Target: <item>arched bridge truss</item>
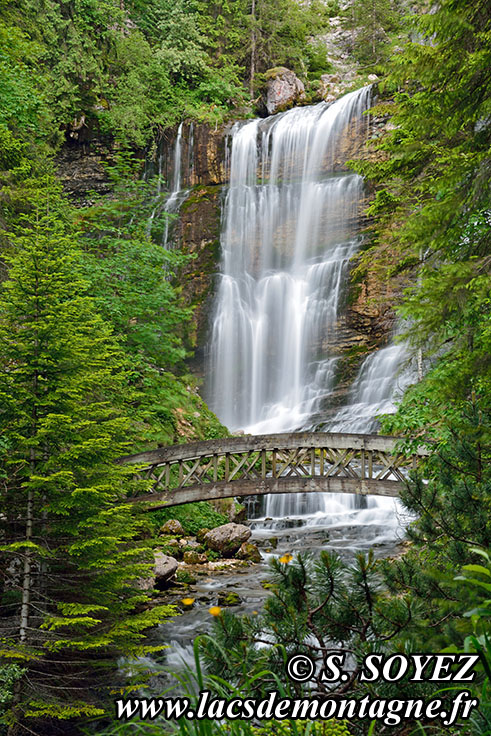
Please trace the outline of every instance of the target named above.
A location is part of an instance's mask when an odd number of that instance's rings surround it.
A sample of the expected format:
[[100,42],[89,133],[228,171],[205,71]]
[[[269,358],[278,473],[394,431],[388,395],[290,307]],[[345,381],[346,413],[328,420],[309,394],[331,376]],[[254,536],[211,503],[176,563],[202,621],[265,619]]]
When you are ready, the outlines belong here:
[[283,434],[252,436],[239,436],[171,446],[121,458],[120,462],[138,465],[137,476],[150,481],[150,489],[133,500],[150,502],[150,508],[173,506],[191,502],[276,493],[334,492],[377,495],[397,497],[407,475],[408,468],[416,466],[420,458],[429,454],[425,448],[420,448],[410,456],[397,450],[398,438],[374,435],[321,433],[289,433]]

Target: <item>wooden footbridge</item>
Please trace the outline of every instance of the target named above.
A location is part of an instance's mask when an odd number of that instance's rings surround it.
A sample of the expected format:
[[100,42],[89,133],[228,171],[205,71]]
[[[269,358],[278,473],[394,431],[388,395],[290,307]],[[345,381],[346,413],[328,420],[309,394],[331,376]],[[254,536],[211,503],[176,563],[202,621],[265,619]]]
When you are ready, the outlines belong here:
[[138,465],[136,476],[149,481],[150,490],[136,496],[135,501],[150,502],[152,509],[198,501],[276,493],[334,492],[377,495],[397,497],[409,469],[416,466],[420,458],[429,454],[425,448],[420,448],[410,456],[395,449],[400,438],[375,435],[320,433],[295,433],[253,436],[239,436],[171,446],[121,458],[120,462]]

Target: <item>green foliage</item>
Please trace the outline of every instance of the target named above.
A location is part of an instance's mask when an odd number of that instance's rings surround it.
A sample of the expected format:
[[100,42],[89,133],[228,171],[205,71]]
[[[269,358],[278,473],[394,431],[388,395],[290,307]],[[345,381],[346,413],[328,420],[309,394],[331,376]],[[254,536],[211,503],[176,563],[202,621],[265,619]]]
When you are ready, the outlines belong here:
[[38,135],[40,121],[47,113],[45,104],[32,76],[33,69],[38,57],[39,50],[18,27],[7,24],[0,17],[0,130],[9,126],[14,132],[34,136]]
[[156,203],[151,198],[155,182],[145,182],[136,178],[139,162],[130,152],[119,156],[114,166],[108,170],[113,180],[114,190],[111,199],[100,197],[92,207],[85,208],[81,214],[82,241],[86,258],[86,271],[99,309],[106,320],[112,323],[116,333],[123,338],[128,352],[138,358],[142,353],[155,365],[168,369],[181,361],[185,355],[182,339],[177,333],[177,327],[189,318],[189,311],[180,305],[177,291],[170,281],[178,267],[184,264],[184,257],[178,252],[168,251],[153,241],[146,232],[148,220]]
[[15,664],[6,664],[4,665],[0,665],[0,728],[6,724],[5,714],[14,697],[14,691],[16,683],[24,676],[27,671],[27,668],[22,668]]
[[490,84],[489,80],[491,19],[488,4],[444,0],[435,10],[422,15],[415,23],[422,42],[409,44],[393,60],[385,95],[393,95],[393,104],[381,103],[380,114],[392,113],[392,126],[378,146],[382,152],[375,160],[356,163],[356,168],[377,183],[378,192],[369,212],[374,217],[372,246],[361,256],[359,268],[375,263],[396,288],[407,287],[399,310],[407,325],[406,335],[414,349],[420,349],[428,370],[424,380],[406,395],[398,416],[386,424],[386,431],[429,432],[438,436],[442,418],[460,409],[474,392],[480,402],[490,391],[489,357],[491,346],[489,323],[488,257],[491,232],[489,213]]
[[178,570],[175,577],[176,582],[188,585],[196,584],[196,577],[190,573],[184,570]]
[[351,50],[356,60],[366,68],[379,64],[387,59],[392,41],[391,35],[402,29],[402,8],[400,0],[353,0],[343,12],[344,26],[352,31]]
[[460,616],[472,603],[471,590],[466,586],[456,587],[452,581],[455,570],[475,561],[471,546],[489,547],[491,543],[490,505],[491,499],[491,478],[489,458],[489,415],[476,403],[470,403],[461,413],[450,414],[444,423],[445,435],[421,471],[425,479],[416,474],[401,495],[404,504],[417,515],[417,520],[409,527],[407,534],[413,545],[404,557],[384,564],[386,579],[394,593],[410,590],[418,606],[418,616],[414,617],[410,628],[420,642],[427,646],[441,647],[451,643],[457,644],[469,631],[469,622]]
[[38,0],[3,3],[0,41],[5,41],[0,58],[0,125],[6,124],[26,134],[48,137],[55,146],[60,143],[63,133],[76,140],[90,139],[94,133],[113,136],[127,144],[142,147],[148,143],[157,127],[167,127],[186,117],[213,122],[222,122],[234,107],[243,106],[247,98],[245,86],[254,75],[276,64],[287,64],[302,74],[325,71],[325,56],[318,47],[310,47],[310,36],[324,27],[328,12],[320,2],[301,7],[293,0],[258,0],[254,11],[247,0],[223,0],[213,3],[202,0],[151,0],[145,3],[135,0],[123,4],[116,0],[72,0],[66,3],[42,3]]
[[154,216],[151,230],[147,224],[158,205],[153,196],[155,182],[145,182],[137,178],[140,162],[131,152],[122,152],[108,170],[114,185],[113,197],[96,199],[94,205],[80,212],[78,225],[82,230],[83,263],[85,276],[90,283],[90,291],[102,316],[111,325],[130,363],[133,398],[130,414],[139,425],[139,442],[171,444],[190,438],[211,438],[216,432],[222,437],[225,430],[199,397],[193,379],[184,375],[183,361],[187,354],[186,345],[190,342],[187,332],[192,310],[183,306],[174,276],[187,260],[179,251],[165,250],[160,243],[166,215]]
[[180,521],[186,533],[194,536],[201,529],[207,528],[211,529],[228,522],[228,518],[224,515],[214,510],[212,506],[207,502],[198,502],[156,511],[151,514],[152,523],[159,527],[163,525],[168,519],[176,519]]
[[22,142],[14,136],[8,128],[4,127],[0,123],[0,169],[11,169],[17,166],[21,163],[23,156],[24,146]]
[[473,590],[476,605],[462,615],[470,620],[472,625],[472,632],[465,637],[463,644],[464,651],[477,653],[480,657],[480,661],[474,669],[479,676],[472,686],[472,695],[479,700],[479,708],[473,711],[470,718],[473,734],[489,733],[491,729],[491,626],[490,622],[491,612],[491,557],[488,550],[477,548],[472,548],[468,551],[480,559],[481,564],[468,564],[463,566],[460,574],[454,578],[454,585],[459,586],[463,584]]
[[292,722],[287,720],[283,722],[275,721],[269,721],[259,728],[254,728],[252,733],[256,736],[269,736],[269,734],[280,736],[308,736],[351,736],[347,724],[343,721],[328,720],[323,722],[301,721]]
[[[366,557],[362,554],[358,554],[354,562],[344,562],[337,554],[322,551],[318,560],[309,555],[300,555],[288,563],[273,558],[268,588],[272,593],[267,599],[260,615],[237,617],[226,610],[213,624],[213,638],[203,640],[203,654],[210,673],[250,692],[249,685],[254,672],[254,690],[256,694],[268,692],[272,687],[270,672],[278,672],[286,682],[285,661],[290,654],[307,653],[319,666],[324,663],[328,652],[355,651],[358,662],[353,662],[350,668],[350,684],[355,681],[362,655],[372,651],[384,651],[388,644],[411,619],[410,605],[405,596],[389,599],[381,574],[381,565],[371,553]],[[325,694],[334,688],[317,674],[313,676],[310,686],[315,692]],[[258,641],[269,646],[257,647]]]
[[9,271],[0,293],[0,422],[2,429],[0,464],[2,508],[1,527],[2,553],[7,557],[5,591],[22,589],[22,601],[7,597],[3,602],[9,623],[9,637],[1,642],[0,655],[4,661],[16,661],[26,668],[6,719],[11,722],[33,719],[49,724],[52,719],[69,719],[85,714],[101,713],[115,656],[139,656],[148,649],[142,642],[145,630],[165,618],[173,610],[167,606],[141,610],[148,597],[137,587],[137,580],[150,569],[151,552],[145,544],[137,541],[142,525],[132,506],[124,503],[127,493],[145,485],[131,479],[132,469],[113,462],[130,449],[131,425],[125,413],[130,398],[126,360],[97,312],[79,266],[80,254],[62,219],[51,209],[50,198],[56,206],[56,192],[45,193],[45,208],[30,225],[26,220],[7,235],[13,249],[7,260]]

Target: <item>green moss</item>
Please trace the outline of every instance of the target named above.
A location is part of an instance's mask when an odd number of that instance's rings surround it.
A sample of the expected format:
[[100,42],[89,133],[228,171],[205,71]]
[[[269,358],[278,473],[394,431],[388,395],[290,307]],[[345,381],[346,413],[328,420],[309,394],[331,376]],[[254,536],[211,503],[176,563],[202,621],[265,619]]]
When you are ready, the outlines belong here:
[[220,185],[210,185],[206,186],[200,185],[196,185],[192,189],[190,194],[182,205],[181,208],[181,215],[194,211],[202,202],[206,201],[211,202],[216,198],[220,189]]
[[338,364],[336,380],[336,385],[351,380],[359,367],[364,357],[373,349],[373,345],[363,344],[354,345],[345,351]]
[[218,600],[218,605],[225,607],[235,606],[240,604],[241,600],[238,594],[234,592],[226,592],[228,593],[223,593],[219,595]]
[[183,570],[177,570],[175,577],[176,582],[185,584],[190,585],[196,583],[197,579],[195,576],[188,572]]

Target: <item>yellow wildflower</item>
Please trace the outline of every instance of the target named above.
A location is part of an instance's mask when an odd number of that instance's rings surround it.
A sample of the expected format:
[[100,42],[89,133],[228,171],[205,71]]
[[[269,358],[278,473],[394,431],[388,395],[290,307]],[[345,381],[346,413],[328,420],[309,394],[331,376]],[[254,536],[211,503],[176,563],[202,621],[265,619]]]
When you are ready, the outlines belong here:
[[279,558],[280,563],[287,564],[291,562],[293,558],[293,555],[289,554],[286,554]]
[[186,598],[181,599],[181,603],[186,606],[191,606],[195,601],[195,599],[190,597]]
[[215,617],[220,615],[221,612],[221,608],[218,606],[213,606],[209,609],[209,613],[213,616]]

